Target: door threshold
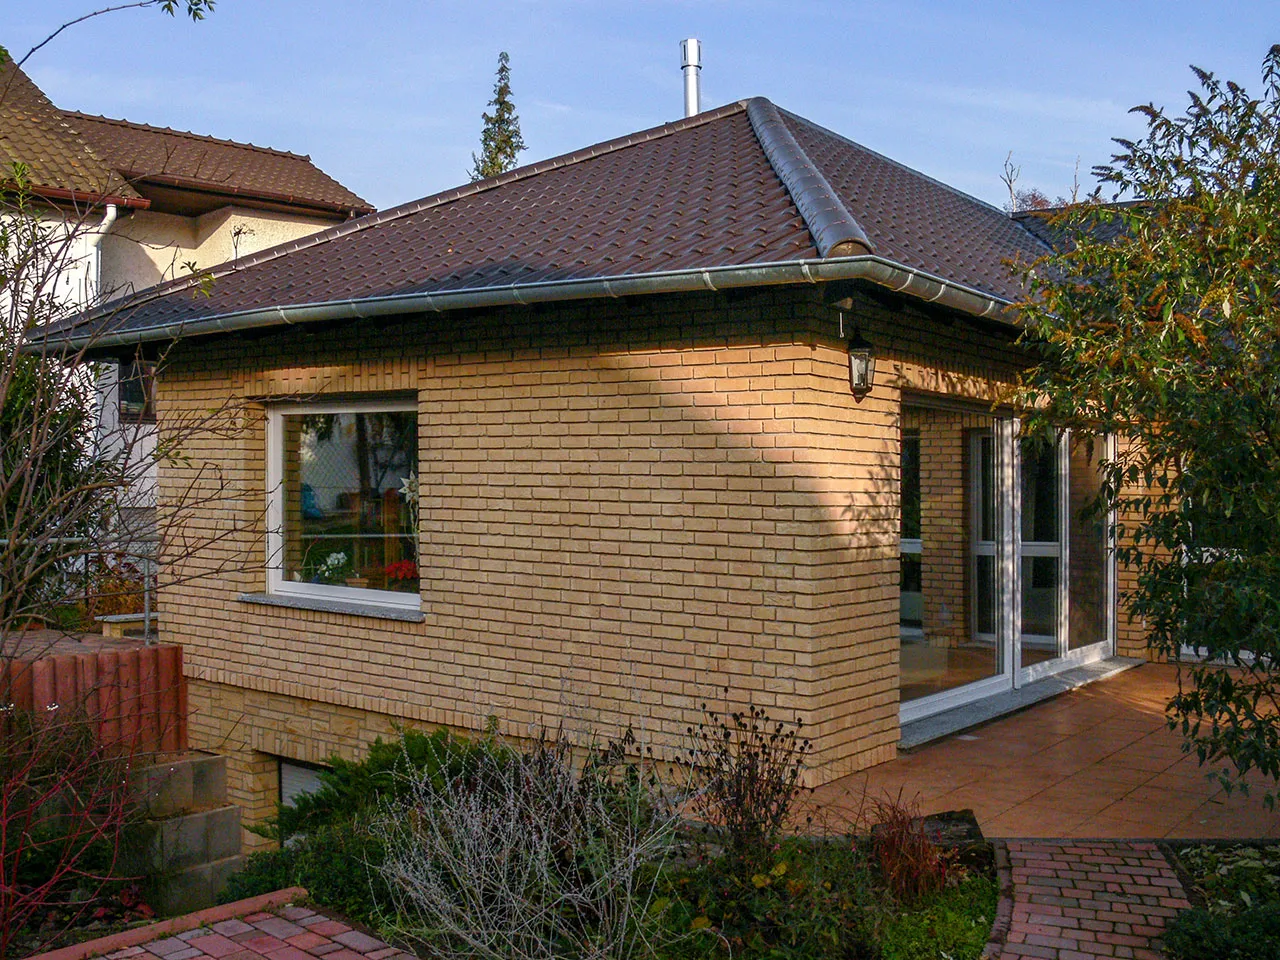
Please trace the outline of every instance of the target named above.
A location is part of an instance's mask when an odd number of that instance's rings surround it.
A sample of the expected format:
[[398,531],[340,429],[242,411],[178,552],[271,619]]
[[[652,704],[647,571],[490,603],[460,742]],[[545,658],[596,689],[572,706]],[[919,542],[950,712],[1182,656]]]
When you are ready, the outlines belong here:
[[1064,670],[1015,690],[1010,690],[904,724],[900,728],[899,749],[911,749],[1017,711],[1060,694],[1097,681],[1107,679],[1146,662],[1142,659],[1116,656]]

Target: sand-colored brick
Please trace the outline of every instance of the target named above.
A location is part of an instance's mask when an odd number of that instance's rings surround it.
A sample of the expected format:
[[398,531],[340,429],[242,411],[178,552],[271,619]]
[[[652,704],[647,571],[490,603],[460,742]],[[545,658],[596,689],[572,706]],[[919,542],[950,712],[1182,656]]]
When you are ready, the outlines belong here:
[[[477,731],[494,715],[511,734],[561,724],[609,735],[632,724],[673,745],[706,702],[757,703],[779,719],[802,718],[815,743],[813,779],[819,782],[893,757],[898,736],[898,435],[912,397],[961,398],[988,405],[1021,362],[1010,337],[970,323],[861,296],[846,319],[878,346],[877,388],[860,403],[851,396],[836,315],[816,289],[779,289],[420,316],[181,342],[158,386],[160,419],[194,415],[228,397],[237,399],[226,434],[190,444],[189,460],[162,470],[161,493],[172,500],[192,481],[211,486],[200,465],[215,463],[226,485],[215,502],[186,516],[190,531],[225,535],[191,563],[171,564],[171,573],[204,575],[160,590],[160,617],[166,637],[183,645],[194,707],[192,742],[232,753],[232,788],[253,819],[270,809],[269,754],[316,762],[332,751],[353,753],[396,720]],[[274,400],[385,396],[415,397],[418,406],[422,623],[262,606],[238,598],[264,589],[265,411]]]

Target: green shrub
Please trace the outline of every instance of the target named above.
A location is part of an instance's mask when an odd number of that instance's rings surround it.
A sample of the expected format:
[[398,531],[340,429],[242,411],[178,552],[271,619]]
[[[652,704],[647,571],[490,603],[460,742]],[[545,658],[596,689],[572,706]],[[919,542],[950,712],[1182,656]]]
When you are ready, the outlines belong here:
[[1165,953],[1172,960],[1277,960],[1280,956],[1280,903],[1270,903],[1256,908],[1244,910],[1232,916],[1215,913],[1199,908],[1183,911],[1168,928],[1165,937]]
[[382,800],[390,800],[404,795],[410,783],[425,778],[439,786],[445,778],[459,776],[474,766],[479,757],[493,751],[504,752],[492,739],[469,740],[441,730],[430,733],[408,729],[393,741],[375,740],[364,760],[351,761],[335,756],[328,761],[331,768],[320,773],[321,788],[316,792],[298,797],[293,804],[280,806],[275,825],[277,839],[285,840],[323,825],[345,822],[371,811]]
[[848,843],[788,838],[774,852],[774,860],[755,874],[743,875],[738,863],[723,857],[705,859],[688,869],[671,874],[665,888],[672,902],[666,922],[684,931],[706,930],[675,954],[682,957],[787,958],[875,958],[875,918],[879,895],[867,857]]
[[940,956],[956,959],[978,957],[990,936],[998,898],[998,886],[987,877],[969,876],[954,887],[921,899],[912,910],[888,918],[879,931],[879,938],[883,960],[937,960]]
[[1248,845],[1224,847],[1206,845],[1179,850],[1178,857],[1193,879],[1194,886],[1210,910],[1217,913],[1228,913],[1280,900],[1280,846],[1274,845],[1261,848]]
[[382,845],[369,831],[363,818],[321,825],[304,836],[295,837],[285,848],[251,854],[241,872],[234,874],[219,898],[225,903],[292,886],[304,886],[316,902],[359,920],[372,923],[379,917],[379,904],[387,903],[387,891],[376,869],[384,857]]
[[379,904],[389,904],[388,892],[379,872],[385,849],[367,826],[381,803],[404,796],[411,783],[424,781],[438,786],[475,768],[480,757],[506,755],[491,739],[470,741],[442,730],[430,733],[406,729],[393,741],[375,740],[364,760],[351,761],[338,757],[330,758],[330,769],[320,772],[320,790],[300,796],[291,804],[280,804],[276,817],[257,832],[281,843],[281,849],[251,854],[242,870],[231,878],[220,899],[225,903],[294,885],[304,886],[316,902],[368,923],[378,919]]

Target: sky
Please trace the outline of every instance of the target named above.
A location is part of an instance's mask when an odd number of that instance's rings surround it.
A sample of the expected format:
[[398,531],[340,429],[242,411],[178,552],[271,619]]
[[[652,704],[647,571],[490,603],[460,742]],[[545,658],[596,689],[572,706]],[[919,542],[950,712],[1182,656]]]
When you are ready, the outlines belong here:
[[[1191,63],[1260,92],[1260,64],[1271,43],[1280,43],[1280,3],[1180,0],[1009,0],[967,3],[924,0],[821,2],[758,0],[470,0],[217,0],[215,12],[199,24],[152,9],[114,12],[72,27],[33,56],[24,69],[58,106],[310,154],[317,165],[380,209],[466,183],[500,51],[510,53],[514,100],[528,148],[520,162],[533,162],[676,119],[683,114],[679,40],[697,36],[704,46],[703,108],[757,95],[996,206],[1009,199],[999,175],[1011,151],[1020,188],[1036,187],[1051,197],[1070,194],[1077,169],[1086,188],[1092,167],[1111,158],[1111,138],[1140,136],[1144,125],[1128,108],[1147,102],[1181,111],[1194,84]],[[0,0],[0,41],[18,58],[67,20],[96,8],[93,0]]]

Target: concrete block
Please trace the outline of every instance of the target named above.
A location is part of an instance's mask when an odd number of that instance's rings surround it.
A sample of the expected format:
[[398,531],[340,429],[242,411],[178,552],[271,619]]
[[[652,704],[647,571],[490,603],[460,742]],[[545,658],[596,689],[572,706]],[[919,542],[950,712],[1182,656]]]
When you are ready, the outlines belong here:
[[208,863],[203,863],[168,872],[156,878],[150,892],[149,904],[162,916],[180,915],[209,907],[215,904],[229,877],[243,866],[245,857],[235,856]]
[[168,871],[184,868],[207,862],[211,859],[208,854],[208,811],[173,817],[163,821],[159,825],[162,862],[159,866],[160,870]]
[[208,861],[218,861],[229,857],[238,856],[241,852],[241,812],[239,806],[227,805],[206,812],[207,834],[206,848]]
[[199,808],[225,805],[226,801],[226,758],[219,755],[193,755],[190,760],[192,783],[192,801],[194,806]]
[[164,818],[191,809],[193,800],[192,766],[183,759],[174,762],[146,767],[136,772],[133,782],[134,795],[145,811],[147,816],[154,819]]

